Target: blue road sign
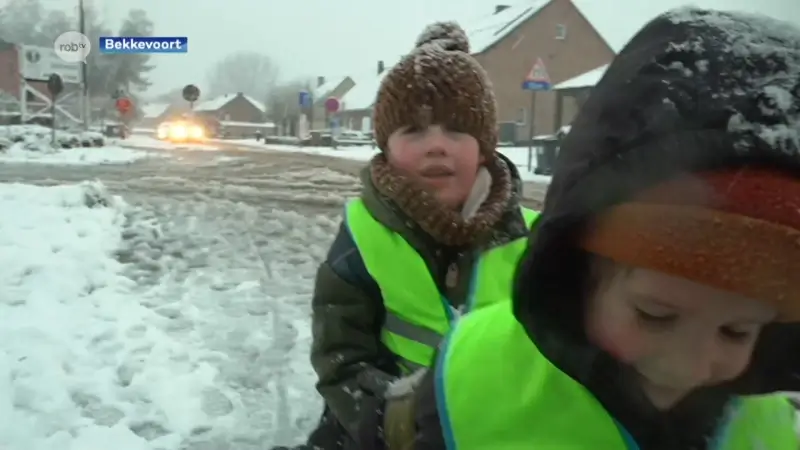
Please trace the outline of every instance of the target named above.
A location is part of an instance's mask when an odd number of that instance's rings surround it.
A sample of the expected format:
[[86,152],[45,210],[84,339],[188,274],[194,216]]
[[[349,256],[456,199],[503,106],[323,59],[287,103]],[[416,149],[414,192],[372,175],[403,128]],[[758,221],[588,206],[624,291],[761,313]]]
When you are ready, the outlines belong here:
[[299,106],[303,108],[308,108],[312,106],[312,98],[310,92],[306,91],[300,91],[299,94]]
[[526,77],[522,84],[522,90],[539,91],[544,91],[549,90],[553,87],[551,81],[544,64],[541,58],[537,58],[535,63]]

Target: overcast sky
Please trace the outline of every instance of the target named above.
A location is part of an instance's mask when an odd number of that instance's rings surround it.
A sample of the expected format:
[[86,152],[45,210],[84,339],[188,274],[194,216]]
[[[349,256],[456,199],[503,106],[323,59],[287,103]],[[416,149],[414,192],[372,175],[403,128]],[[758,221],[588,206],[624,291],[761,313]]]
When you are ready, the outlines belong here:
[[[379,59],[393,61],[410,49],[417,35],[427,23],[439,20],[455,20],[467,23],[492,12],[496,4],[537,3],[543,0],[360,0],[85,0],[95,2],[116,29],[129,8],[133,6],[147,10],[154,23],[158,35],[188,36],[190,53],[183,55],[159,55],[154,58],[157,68],[152,72],[153,94],[190,83],[205,84],[206,74],[213,62],[236,50],[260,51],[269,55],[280,65],[282,78],[324,75],[357,75],[373,71]],[[800,23],[800,0],[631,0],[573,0],[582,7],[609,41],[623,42],[651,17],[668,8],[689,3],[708,7],[754,11]],[[42,0],[49,7],[74,8],[79,0]]]

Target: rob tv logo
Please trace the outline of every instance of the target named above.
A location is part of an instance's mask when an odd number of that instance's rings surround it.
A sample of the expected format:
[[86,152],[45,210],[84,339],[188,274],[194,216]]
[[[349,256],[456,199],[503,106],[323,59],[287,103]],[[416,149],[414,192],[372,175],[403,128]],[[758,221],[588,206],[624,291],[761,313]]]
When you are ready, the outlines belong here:
[[71,43],[63,43],[58,45],[57,50],[67,52],[74,52],[85,51],[87,45],[83,43],[77,43],[73,42]]
[[65,62],[72,63],[86,62],[86,58],[89,54],[91,50],[91,43],[88,37],[78,32],[69,31],[62,34],[55,40],[53,48],[57,56]]

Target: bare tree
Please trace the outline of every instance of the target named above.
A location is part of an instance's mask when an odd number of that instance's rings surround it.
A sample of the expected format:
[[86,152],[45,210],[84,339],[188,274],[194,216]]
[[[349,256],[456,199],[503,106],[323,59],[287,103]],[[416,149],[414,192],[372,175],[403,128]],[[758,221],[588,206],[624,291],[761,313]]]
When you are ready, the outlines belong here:
[[230,93],[241,92],[261,101],[265,101],[276,84],[278,76],[278,68],[270,56],[254,52],[237,52],[224,57],[215,64],[208,73],[209,93],[209,98],[216,96]]
[[276,123],[279,123],[285,120],[296,118],[301,113],[299,102],[299,92],[303,90],[309,90],[311,84],[309,80],[298,79],[283,83],[276,84],[267,96],[266,108],[267,110],[267,119]]

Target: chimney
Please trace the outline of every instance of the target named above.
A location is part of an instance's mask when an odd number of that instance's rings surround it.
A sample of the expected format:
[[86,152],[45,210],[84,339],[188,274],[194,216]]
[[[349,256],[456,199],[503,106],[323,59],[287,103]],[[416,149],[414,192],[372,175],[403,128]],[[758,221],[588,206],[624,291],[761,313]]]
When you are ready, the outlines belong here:
[[495,6],[495,10],[494,14],[497,14],[509,8],[511,6],[509,5],[505,5],[501,4]]
[[377,72],[379,75],[384,72],[385,68],[385,66],[384,61],[380,60],[379,60],[377,64]]
[[325,83],[325,77],[323,76],[318,76],[317,79],[317,88]]

